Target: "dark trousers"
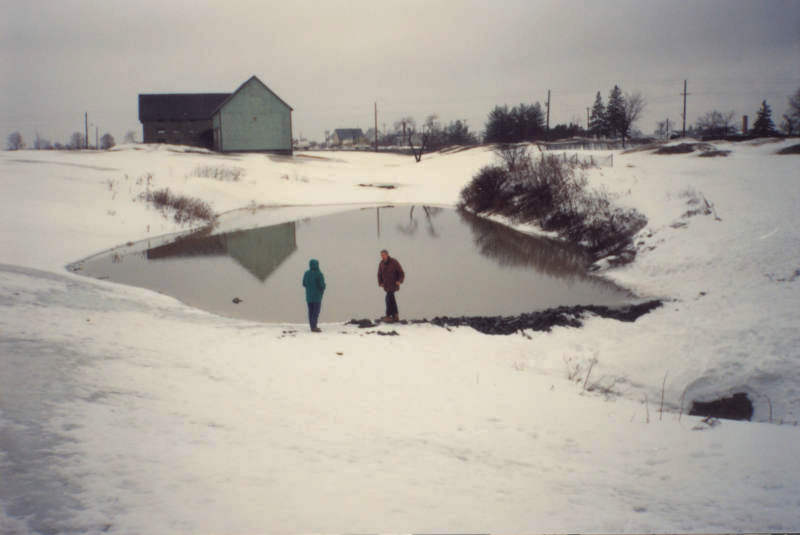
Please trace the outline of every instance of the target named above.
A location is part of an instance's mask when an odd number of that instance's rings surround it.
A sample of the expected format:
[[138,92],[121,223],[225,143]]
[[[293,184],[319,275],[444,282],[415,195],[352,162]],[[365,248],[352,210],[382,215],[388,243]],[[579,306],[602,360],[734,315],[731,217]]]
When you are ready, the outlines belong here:
[[309,322],[311,329],[317,328],[317,322],[320,314],[321,308],[321,301],[316,303],[307,303],[308,307],[308,312]]
[[395,292],[386,292],[385,302],[386,304],[386,316],[392,316],[398,314],[398,309],[397,304],[395,298]]

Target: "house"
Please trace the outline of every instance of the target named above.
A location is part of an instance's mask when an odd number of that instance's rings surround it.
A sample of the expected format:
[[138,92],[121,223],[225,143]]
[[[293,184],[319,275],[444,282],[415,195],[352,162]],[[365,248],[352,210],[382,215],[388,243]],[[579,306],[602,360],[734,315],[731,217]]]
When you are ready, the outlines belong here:
[[341,129],[335,129],[328,142],[331,145],[337,146],[348,145],[355,145],[360,143],[364,138],[363,131],[359,128],[343,128]]
[[145,143],[165,143],[189,145],[208,148],[223,152],[273,152],[292,154],[292,108],[256,77],[252,76],[232,93],[160,94],[139,94],[139,118],[143,125],[143,139]]

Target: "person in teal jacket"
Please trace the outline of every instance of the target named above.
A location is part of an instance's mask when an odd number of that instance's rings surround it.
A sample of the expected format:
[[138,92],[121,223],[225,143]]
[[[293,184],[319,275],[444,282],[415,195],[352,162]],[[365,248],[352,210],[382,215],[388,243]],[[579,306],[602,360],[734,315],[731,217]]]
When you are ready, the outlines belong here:
[[306,294],[306,300],[308,307],[308,314],[310,327],[312,332],[322,332],[317,326],[317,322],[320,314],[322,298],[326,287],[324,276],[319,267],[319,261],[312,258],[309,262],[309,269],[304,273],[302,284],[305,288]]

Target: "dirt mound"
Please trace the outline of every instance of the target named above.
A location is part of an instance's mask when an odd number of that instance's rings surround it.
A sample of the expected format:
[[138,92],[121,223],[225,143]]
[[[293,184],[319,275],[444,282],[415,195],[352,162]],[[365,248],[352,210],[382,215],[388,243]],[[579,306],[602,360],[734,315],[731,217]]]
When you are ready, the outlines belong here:
[[800,154],[800,144],[795,144],[777,151],[777,154],[785,155],[788,154]]
[[[598,306],[592,305],[566,306],[513,316],[436,317],[432,319],[402,321],[401,324],[431,324],[443,327],[469,326],[485,334],[502,335],[508,335],[522,330],[549,331],[555,326],[581,327],[583,317],[587,312],[602,317],[616,319],[620,321],[632,322],[662,305],[661,300],[653,300],[644,303],[614,307]],[[345,324],[350,325],[356,325],[360,328],[368,328],[377,326],[380,322],[373,322],[367,319],[352,319]]]
[[700,157],[726,157],[732,152],[729,150],[709,150],[697,155]]
[[654,151],[654,154],[681,154],[694,152],[699,150],[702,151],[710,151],[715,150],[713,146],[707,143],[678,143],[680,144],[664,146]]

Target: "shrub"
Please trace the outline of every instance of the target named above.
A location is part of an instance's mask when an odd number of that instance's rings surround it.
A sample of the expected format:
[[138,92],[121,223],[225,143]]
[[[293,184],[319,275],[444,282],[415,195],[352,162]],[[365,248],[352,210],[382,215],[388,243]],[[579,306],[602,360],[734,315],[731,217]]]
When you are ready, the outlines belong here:
[[142,198],[162,210],[166,218],[167,211],[172,210],[174,219],[178,224],[190,223],[196,220],[206,221],[210,222],[214,220],[214,213],[210,205],[202,200],[181,195],[173,195],[167,187],[161,190],[149,191],[141,194]]
[[565,161],[553,155],[545,155],[535,160],[526,152],[522,155],[518,148],[502,147],[497,152],[504,164],[484,167],[462,191],[460,207],[479,213],[496,213],[504,215],[516,222],[537,224],[545,230],[555,231],[570,241],[578,243],[597,259],[632,247],[632,237],[646,225],[646,218],[636,210],[616,208],[605,190],[589,192],[586,187],[588,181],[576,162]]
[[479,213],[492,212],[502,208],[508,198],[506,187],[509,181],[509,173],[505,168],[495,165],[491,165],[482,167],[469,185],[461,191],[461,205],[467,207]]

